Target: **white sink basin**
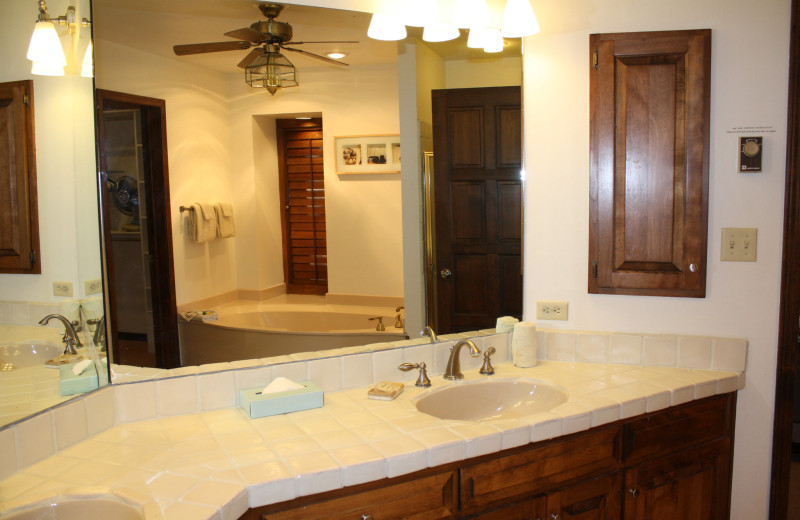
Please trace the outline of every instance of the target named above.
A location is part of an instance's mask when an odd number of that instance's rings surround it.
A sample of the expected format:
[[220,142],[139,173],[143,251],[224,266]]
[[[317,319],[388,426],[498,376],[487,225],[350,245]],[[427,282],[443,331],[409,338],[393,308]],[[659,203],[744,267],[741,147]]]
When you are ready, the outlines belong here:
[[45,504],[26,509],[8,516],[0,516],[1,520],[75,520],[98,519],[129,520],[140,520],[144,518],[140,509],[116,500],[100,498],[92,498],[90,499],[68,499],[56,501],[50,504]]
[[55,344],[42,342],[30,342],[28,343],[23,343],[0,345],[0,360],[4,363],[12,363],[14,367],[18,368],[42,365],[47,361],[61,355],[63,351],[63,347]]
[[514,379],[516,380],[489,380],[472,382],[456,383],[446,387],[428,392],[417,399],[416,406],[419,411],[442,419],[476,421],[516,417],[547,411],[567,401],[568,395],[566,391],[550,383],[540,381]]

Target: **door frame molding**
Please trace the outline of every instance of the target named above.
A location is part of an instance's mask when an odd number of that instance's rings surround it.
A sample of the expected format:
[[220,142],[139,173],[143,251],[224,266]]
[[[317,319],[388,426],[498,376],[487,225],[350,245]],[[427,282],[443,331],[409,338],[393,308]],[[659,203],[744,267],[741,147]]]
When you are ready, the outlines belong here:
[[792,428],[795,399],[795,389],[797,374],[800,303],[800,33],[800,1],[792,0],[788,100],[787,147],[782,270],[779,331],[774,416],[772,467],[769,519],[786,520],[789,494],[789,476],[792,445]]
[[[177,322],[177,308],[174,279],[174,266],[172,244],[172,226],[166,132],[166,109],[164,100],[100,89],[96,89],[95,117],[98,138],[97,155],[99,194],[106,189],[106,159],[99,144],[104,127],[101,115],[107,103],[140,110],[142,117],[142,131],[149,146],[144,152],[145,167],[144,172],[147,189],[145,196],[148,225],[148,237],[151,262],[150,269],[151,292],[150,296],[153,322],[156,363],[158,368],[175,368],[180,366],[180,352]],[[111,315],[106,324],[112,348],[112,354],[116,354],[114,349],[118,344],[116,320],[116,310],[109,296],[110,273],[114,267],[109,263],[107,254],[110,241],[109,217],[101,196],[99,201],[102,227],[101,244],[105,285],[104,289],[105,303],[110,306]]]

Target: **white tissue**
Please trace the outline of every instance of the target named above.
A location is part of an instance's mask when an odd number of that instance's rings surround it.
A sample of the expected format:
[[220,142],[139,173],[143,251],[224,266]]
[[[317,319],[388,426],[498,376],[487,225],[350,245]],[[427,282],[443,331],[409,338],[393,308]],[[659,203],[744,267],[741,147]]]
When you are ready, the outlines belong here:
[[524,368],[538,366],[538,351],[535,324],[528,322],[520,322],[514,325],[512,336],[511,347],[513,365]]
[[81,375],[88,366],[93,363],[91,359],[85,359],[79,362],[78,362],[73,365],[72,370],[73,374],[77,376]]
[[288,379],[284,377],[277,377],[261,391],[261,394],[265,394],[281,392],[291,390],[299,389],[303,388],[303,386]]
[[496,333],[504,333],[511,332],[515,326],[519,321],[518,319],[510,316],[504,316],[497,319],[496,326]]

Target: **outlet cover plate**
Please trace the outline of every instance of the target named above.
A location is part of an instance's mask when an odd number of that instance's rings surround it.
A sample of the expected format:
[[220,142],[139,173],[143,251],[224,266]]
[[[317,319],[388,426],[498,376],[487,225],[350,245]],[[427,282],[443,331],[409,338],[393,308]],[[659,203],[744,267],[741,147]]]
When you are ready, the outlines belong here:
[[103,288],[101,278],[94,279],[85,281],[85,293],[88,297],[90,295],[102,293]]
[[568,302],[564,301],[537,301],[536,312],[537,320],[561,320],[565,321],[568,320]]
[[53,292],[54,296],[73,297],[73,286],[72,282],[53,282]]

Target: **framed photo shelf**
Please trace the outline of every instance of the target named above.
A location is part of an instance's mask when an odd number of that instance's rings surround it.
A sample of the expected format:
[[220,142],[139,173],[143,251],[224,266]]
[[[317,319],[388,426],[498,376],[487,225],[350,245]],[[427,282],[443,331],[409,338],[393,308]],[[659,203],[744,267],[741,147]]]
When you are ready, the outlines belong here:
[[373,174],[400,173],[401,152],[399,135],[362,135],[360,136],[349,136],[335,137],[336,174]]

